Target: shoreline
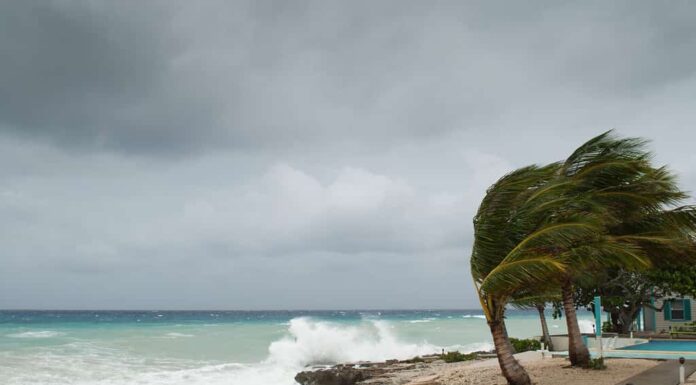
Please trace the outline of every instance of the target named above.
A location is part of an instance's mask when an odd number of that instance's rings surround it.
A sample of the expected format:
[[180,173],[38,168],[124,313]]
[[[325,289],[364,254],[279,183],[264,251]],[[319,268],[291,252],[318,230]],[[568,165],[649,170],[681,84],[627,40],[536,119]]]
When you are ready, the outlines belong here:
[[[507,382],[502,375],[496,358],[486,358],[450,363],[445,362],[437,356],[426,356],[420,360],[388,360],[384,362],[362,362],[335,365],[327,369],[315,369],[298,373],[295,380],[302,385],[350,385],[354,384],[385,385],[506,385]],[[570,367],[567,358],[543,358],[541,352],[531,351],[514,355],[527,370],[534,384],[539,385],[555,385],[563,383],[571,383],[575,385],[614,385],[619,382],[658,364],[657,360],[642,359],[606,358],[607,369],[601,370],[581,369]]]

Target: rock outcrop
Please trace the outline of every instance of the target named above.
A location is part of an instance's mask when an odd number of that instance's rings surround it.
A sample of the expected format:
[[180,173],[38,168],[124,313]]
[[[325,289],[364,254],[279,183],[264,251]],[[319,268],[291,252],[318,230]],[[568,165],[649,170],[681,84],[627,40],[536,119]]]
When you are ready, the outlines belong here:
[[447,365],[438,354],[405,361],[392,360],[377,363],[365,362],[338,365],[328,368],[323,368],[301,372],[296,375],[295,381],[302,385],[396,385],[400,384],[411,385],[439,385],[437,371],[443,365]]
[[346,366],[338,366],[328,369],[321,369],[314,371],[306,371],[298,373],[295,377],[295,381],[303,385],[352,385],[372,377],[374,373],[364,370]]

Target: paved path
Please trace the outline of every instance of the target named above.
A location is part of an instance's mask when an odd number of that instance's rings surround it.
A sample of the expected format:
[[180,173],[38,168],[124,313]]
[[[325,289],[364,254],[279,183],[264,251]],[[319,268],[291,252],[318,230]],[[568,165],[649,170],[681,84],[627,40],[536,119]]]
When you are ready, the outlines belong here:
[[[669,360],[618,383],[615,385],[679,385],[679,362],[676,360]],[[688,377],[696,371],[696,360],[687,360],[685,364],[685,377]]]

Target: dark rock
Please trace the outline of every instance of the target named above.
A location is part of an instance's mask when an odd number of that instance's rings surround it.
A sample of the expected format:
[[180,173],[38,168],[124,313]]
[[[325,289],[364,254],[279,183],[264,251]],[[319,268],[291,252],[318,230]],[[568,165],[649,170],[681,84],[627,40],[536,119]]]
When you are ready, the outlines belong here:
[[[388,360],[384,362],[361,362],[345,364],[339,364],[329,368],[324,367],[320,368],[315,367],[299,373],[295,377],[295,381],[302,385],[385,385],[404,384],[410,381],[409,385],[439,385],[439,379],[436,374],[445,363],[439,354],[417,357],[406,360]],[[492,352],[479,352],[473,354],[474,359],[481,359],[480,355],[489,354]]]
[[295,381],[303,385],[353,385],[360,381],[365,380],[370,377],[365,376],[370,372],[349,367],[342,366],[328,369],[313,371],[306,371],[298,373],[295,377]]

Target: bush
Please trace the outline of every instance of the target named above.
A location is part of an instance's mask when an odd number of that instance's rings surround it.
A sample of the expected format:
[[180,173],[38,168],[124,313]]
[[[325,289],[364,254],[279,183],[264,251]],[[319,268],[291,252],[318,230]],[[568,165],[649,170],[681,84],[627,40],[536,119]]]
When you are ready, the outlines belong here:
[[516,353],[520,353],[528,351],[533,351],[541,349],[541,342],[535,339],[524,339],[510,338],[510,341]]
[[615,332],[614,328],[612,323],[608,321],[604,321],[602,325],[602,331],[605,332]]
[[475,353],[463,354],[457,351],[452,352],[448,352],[440,356],[445,362],[449,363],[465,361],[473,360],[477,358],[477,354]]
[[604,358],[594,358],[596,359],[591,359],[589,363],[589,368],[595,370],[603,370],[607,368],[604,362]]

